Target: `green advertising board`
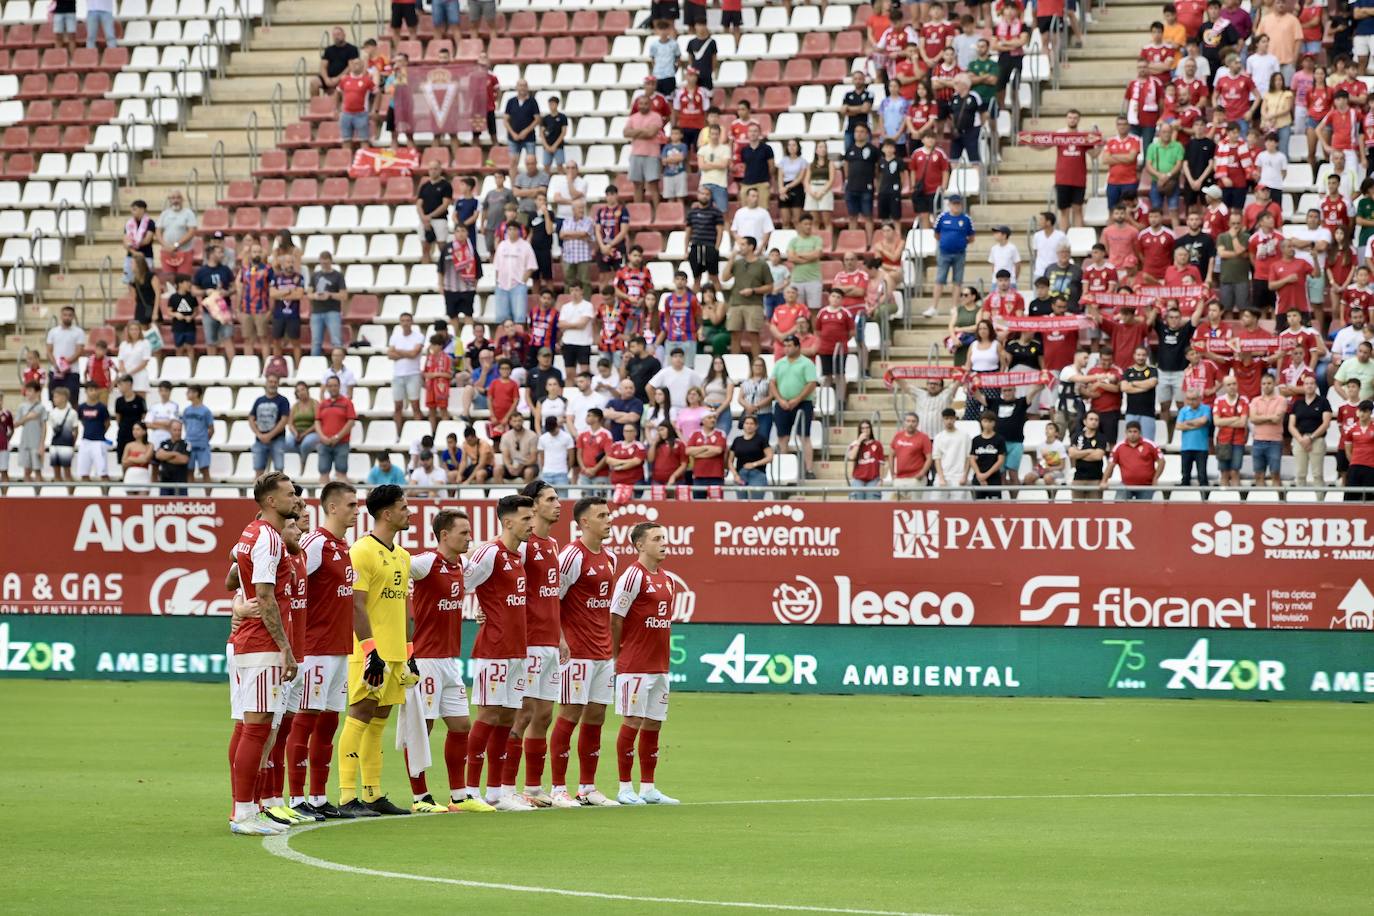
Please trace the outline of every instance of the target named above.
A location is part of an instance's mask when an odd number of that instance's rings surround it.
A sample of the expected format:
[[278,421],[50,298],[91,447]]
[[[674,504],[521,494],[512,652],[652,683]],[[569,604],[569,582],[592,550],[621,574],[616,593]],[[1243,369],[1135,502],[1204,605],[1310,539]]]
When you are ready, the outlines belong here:
[[[690,691],[1003,696],[1130,696],[1203,698],[1374,700],[1374,633],[1340,631],[1035,628],[937,628],[688,624],[673,627],[672,658],[673,689]],[[0,619],[0,677],[87,679],[225,681],[225,618],[16,616]]]

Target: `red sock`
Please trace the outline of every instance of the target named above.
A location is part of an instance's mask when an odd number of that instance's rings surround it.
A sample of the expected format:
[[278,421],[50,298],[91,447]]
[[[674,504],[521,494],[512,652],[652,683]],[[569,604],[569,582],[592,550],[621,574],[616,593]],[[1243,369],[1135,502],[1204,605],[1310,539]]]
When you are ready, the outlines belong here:
[[[423,796],[428,794],[425,772],[423,770],[418,776],[409,776],[412,793],[417,796]],[[408,776],[410,769],[408,754],[408,749],[402,752],[405,759]]]
[[242,736],[243,724],[241,721],[236,721],[231,734],[231,739],[228,746],[228,760],[230,768],[231,782],[231,802],[233,797],[234,771],[236,752]]
[[513,732],[509,732],[502,768],[503,778],[501,785],[515,785],[520,765],[523,745],[522,738]]
[[622,724],[617,737],[616,747],[619,778],[621,782],[631,782],[633,774],[634,750],[637,730],[627,725]]
[[549,744],[551,779],[554,787],[566,787],[566,776],[570,754],[571,738],[576,725],[574,721],[560,716],[555,721]]
[[313,797],[326,795],[334,748],[333,738],[337,731],[339,723],[339,713],[332,711],[318,713],[315,718],[314,729],[310,737],[309,754],[309,775],[310,793]]
[[487,787],[489,792],[500,788],[502,784],[504,758],[510,737],[509,727],[498,725],[492,727],[488,738],[486,751],[487,765]]
[[492,728],[489,723],[478,721],[472,724],[468,742],[468,755],[466,771],[466,786],[474,789],[479,789],[481,785],[481,776]]
[[525,786],[534,787],[542,786],[543,774],[547,749],[547,740],[543,738],[531,738],[524,741],[524,748],[526,769]]
[[600,748],[602,739],[602,724],[595,724],[584,723],[580,726],[578,742],[579,768],[579,785],[594,785],[599,759]]
[[638,745],[641,782],[653,782],[658,755],[659,739],[659,731],[645,729],[640,731]]
[[468,741],[468,733],[449,731],[444,744],[444,756],[447,770],[450,789],[461,793],[465,787],[465,769]]
[[262,752],[271,731],[270,723],[245,724],[241,726],[239,739],[236,744],[233,777],[234,798],[236,802],[246,803],[255,801],[255,789],[258,777]]
[[284,716],[277,733],[269,758],[268,772],[269,780],[265,797],[282,797],[285,784],[285,753],[294,716],[289,714]]
[[287,742],[286,754],[287,770],[291,797],[304,797],[308,767],[307,763],[310,738],[315,728],[318,712],[300,712],[295,715]]

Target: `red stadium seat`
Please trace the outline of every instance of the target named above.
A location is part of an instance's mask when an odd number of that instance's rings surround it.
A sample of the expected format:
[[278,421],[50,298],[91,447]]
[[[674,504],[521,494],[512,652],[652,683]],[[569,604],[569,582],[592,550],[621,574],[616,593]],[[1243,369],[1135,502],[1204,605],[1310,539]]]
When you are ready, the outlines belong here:
[[665,231],[670,231],[679,229],[686,224],[684,204],[679,201],[668,201],[660,203],[655,214],[654,223],[655,228]]
[[326,121],[337,119],[338,115],[335,96],[318,95],[312,98],[308,110],[303,119],[308,122]]
[[626,10],[611,10],[605,13],[601,31],[603,35],[618,35],[629,31],[631,27],[631,13]]
[[816,82],[825,85],[837,85],[845,82],[849,78],[848,65],[848,59],[841,59],[833,57],[821,60],[818,70]]
[[483,52],[484,48],[483,43],[481,39],[460,39],[458,43],[457,50],[455,57],[461,60],[474,60]]
[[320,148],[328,148],[340,146],[342,142],[339,124],[336,120],[319,124],[314,138],[309,145]]
[[320,171],[321,158],[318,150],[311,148],[295,150],[292,154],[289,167],[283,163],[282,172],[289,177],[316,177]]
[[354,201],[348,177],[328,177],[322,183],[319,194],[319,202],[325,205],[343,204],[352,202],[363,203],[362,201]]
[[71,70],[77,72],[89,74],[100,69],[100,53],[98,49],[79,47],[74,50],[71,56],[70,65]]
[[34,73],[23,76],[21,80],[20,90],[17,98],[24,100],[49,98],[49,79],[47,75]]
[[865,253],[869,248],[865,231],[861,229],[845,229],[839,233],[835,243],[835,250],[841,254],[848,252]]
[[[515,60],[516,45],[514,39],[509,37],[494,37],[491,41],[487,51],[490,60],[494,63],[509,63]],[[533,18],[533,14],[525,13],[529,16]]]
[[349,297],[347,312],[347,320],[351,322],[366,323],[374,319],[379,311],[379,302],[377,296],[370,294],[356,294]]
[[56,112],[51,116],[54,122],[60,124],[76,124],[85,122],[86,106],[84,100],[77,98],[69,98],[59,103]]
[[733,118],[734,111],[741,102],[748,102],[751,107],[757,109],[759,105],[759,88],[752,86],[742,86],[734,89],[731,94],[729,105],[730,110],[726,116]]
[[264,179],[258,186],[254,198],[248,202],[262,206],[282,203],[286,198],[286,180],[278,178]]
[[801,50],[801,56],[812,59],[827,58],[831,52],[831,41],[829,33],[823,32],[814,32],[804,35]]
[[[778,114],[790,110],[793,102],[793,92],[790,86],[770,86],[765,90],[763,99],[760,106],[760,110],[773,114]],[[809,65],[810,61],[795,61],[791,63],[801,63]]]
[[573,13],[568,31],[574,36],[584,37],[596,34],[600,31],[599,14],[593,10],[579,10]]
[[507,21],[506,34],[516,37],[521,37],[538,32],[538,23],[534,13],[527,11],[520,11],[511,14]]
[[105,48],[101,56],[101,69],[113,72],[117,72],[127,67],[129,63],[129,48],[122,46]]
[[82,82],[81,93],[89,97],[100,98],[112,90],[112,79],[109,73],[101,72],[92,72],[86,74]]
[[847,66],[847,61],[863,53],[863,37],[861,31],[847,31],[836,34],[830,56],[834,57]]
[[40,58],[39,53],[36,49],[15,49],[12,55],[8,70],[20,73],[33,72],[39,69]]
[[221,205],[227,207],[245,206],[254,203],[256,199],[256,194],[254,182],[250,180],[234,180],[229,183],[225,196],[220,201]]
[[35,46],[34,27],[29,24],[14,24],[4,31],[4,46],[11,48],[27,48]]
[[232,231],[238,234],[249,232],[256,232],[262,228],[262,213],[257,207],[239,207],[233,211]]
[[544,13],[540,21],[540,31],[546,35],[568,34],[570,27],[568,15],[564,10],[552,10]]
[[353,185],[351,197],[351,202],[361,205],[381,202],[382,194],[381,178],[374,176],[367,176],[356,180]]
[[662,251],[663,243],[662,235],[656,231],[642,231],[636,233],[633,238],[633,244],[642,248],[645,261],[656,259]]
[[74,73],[61,73],[54,76],[51,86],[51,94],[60,100],[67,100],[83,94],[80,85],[80,77]]
[[450,152],[448,148],[444,146],[433,146],[424,150],[421,156],[421,171],[425,172],[431,162],[438,162],[443,170],[448,170],[450,162]]
[[483,162],[482,149],[472,146],[464,146],[457,149],[454,153],[452,168],[459,172],[470,172],[478,170],[482,167]]
[[258,178],[269,177],[282,177],[287,172],[287,159],[288,155],[284,150],[270,149],[262,152],[257,169],[254,170],[254,176]]
[[544,38],[539,36],[531,36],[520,39],[517,55],[520,61],[544,61],[546,54],[546,44]]
[[294,224],[296,216],[296,208],[291,206],[273,206],[268,209],[265,224],[267,230],[274,232],[289,228]]
[[766,86],[779,82],[781,78],[781,71],[780,62],[776,60],[759,60],[754,63],[751,69],[750,78],[753,83]]
[[454,50],[453,43],[449,38],[431,40],[426,47],[424,60],[427,62],[437,62],[440,58],[440,51],[445,49],[449,51],[451,56]]
[[579,59],[577,48],[577,40],[569,36],[552,37],[549,41],[548,48],[545,54],[545,60],[551,63],[571,62]]
[[61,128],[55,125],[41,125],[34,128],[31,135],[31,143],[34,150],[40,152],[47,152],[56,151],[61,145]]
[[405,40],[398,43],[396,49],[396,54],[405,54],[409,60],[418,61],[423,60],[423,46],[421,42],[414,40]]
[[323,165],[320,170],[321,176],[331,176],[346,175],[351,163],[351,157],[348,150],[340,148],[326,150]]
[[383,203],[394,206],[412,203],[415,199],[416,193],[416,185],[411,178],[398,176],[387,179],[382,195]]
[[47,99],[29,101],[25,107],[25,115],[24,122],[36,127],[43,124],[50,124],[54,119],[54,103]]
[[[116,301],[111,320],[118,325],[125,325],[134,318],[134,298],[130,295],[122,297]],[[93,338],[88,338],[88,345],[94,347],[95,342]]]
[[591,63],[599,61],[609,55],[609,39],[604,35],[595,35],[583,39],[579,49],[578,60]]
[[70,62],[68,53],[65,48],[49,48],[43,51],[40,65],[40,69],[46,72],[54,73],[70,70]]
[[315,178],[294,178],[291,182],[286,198],[287,203],[294,207],[316,204],[318,198],[318,186]]
[[627,207],[629,215],[629,222],[631,229],[638,230],[650,226],[652,221],[652,206],[647,203],[638,203],[630,202]]
[[8,155],[0,166],[0,180],[15,180],[22,181],[27,180],[35,168],[35,160],[32,154],[25,152],[16,152]]
[[796,86],[805,85],[813,82],[813,62],[809,59],[797,58],[788,61],[781,80],[789,86]]
[[101,124],[113,121],[117,114],[117,103],[112,99],[95,98],[91,100],[86,115],[87,124]]
[[198,232],[203,235],[211,235],[217,232],[223,232],[229,229],[230,223],[228,211],[224,208],[216,207],[205,211],[201,216]]
[[286,126],[280,146],[286,149],[294,149],[309,145],[312,141],[312,132],[311,125],[307,123],[294,123]]

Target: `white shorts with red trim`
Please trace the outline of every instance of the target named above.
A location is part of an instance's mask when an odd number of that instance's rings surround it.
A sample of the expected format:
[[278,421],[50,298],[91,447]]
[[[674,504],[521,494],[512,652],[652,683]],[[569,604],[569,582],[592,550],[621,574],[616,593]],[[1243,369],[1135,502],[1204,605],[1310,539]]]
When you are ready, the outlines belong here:
[[466,687],[463,678],[463,661],[458,658],[415,658],[420,680],[418,686],[423,705],[424,718],[431,720],[438,718],[458,716],[465,717],[469,715],[469,705]]
[[246,666],[236,665],[231,669],[232,687],[233,694],[231,703],[240,718],[247,713],[263,713],[275,715],[282,710],[285,691],[282,681],[283,667],[279,664]]
[[326,711],[343,712],[348,706],[348,655],[331,655],[327,656],[311,655],[302,660],[300,668],[303,690],[297,708],[301,711],[321,712]]
[[234,645],[229,641],[226,645],[226,666],[229,676],[231,711],[231,720],[242,721],[242,710],[239,705],[238,698],[238,692],[236,688],[236,678],[237,670],[234,665]]
[[551,702],[559,700],[561,693],[561,677],[558,648],[551,646],[529,646],[527,650],[525,674],[526,682],[524,696]]
[[473,688],[473,702],[480,707],[500,707],[520,709],[523,704],[526,683],[525,674],[526,658],[474,659],[476,669]]
[[298,666],[297,672],[294,679],[283,684],[280,708],[274,713],[272,723],[274,728],[279,727],[286,715],[295,713],[300,709],[305,688],[305,681],[302,669]]
[[629,673],[615,675],[615,712],[624,717],[648,718],[659,722],[666,721],[669,701],[669,677],[666,673],[646,674]]
[[563,671],[562,689],[560,702],[565,705],[599,704],[605,706],[611,705],[615,697],[615,675],[614,664],[611,659],[571,659]]

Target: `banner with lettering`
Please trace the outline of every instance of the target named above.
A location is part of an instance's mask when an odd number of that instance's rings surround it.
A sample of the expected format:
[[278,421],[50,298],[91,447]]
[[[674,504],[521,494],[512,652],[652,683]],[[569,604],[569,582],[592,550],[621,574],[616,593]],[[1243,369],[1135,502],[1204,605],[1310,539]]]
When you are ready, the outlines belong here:
[[444,64],[412,64],[409,69],[409,83],[413,108],[414,128],[417,133],[448,134],[466,133],[473,130],[474,120],[484,117],[486,100],[488,70],[477,65],[461,63]]
[[[735,500],[732,487],[714,501],[637,500],[614,507],[606,547],[625,563],[634,556],[629,534],[637,524],[650,520],[665,526],[669,549],[668,570],[675,581],[674,620],[688,622],[951,626],[1028,626],[1374,630],[1374,517],[1354,504],[1298,504],[939,502],[788,502]],[[7,496],[0,500],[0,615],[138,616],[227,616],[232,603],[222,584],[232,547],[256,510],[249,499],[46,499]],[[435,546],[430,524],[440,507],[462,508],[472,519],[475,545],[499,533],[494,501],[412,500],[412,520],[399,542],[414,553]],[[553,536],[562,544],[574,533],[569,502]],[[349,538],[364,536],[372,527],[364,511]],[[304,525],[312,529],[318,518],[312,501]],[[464,613],[477,613],[470,599]]]

